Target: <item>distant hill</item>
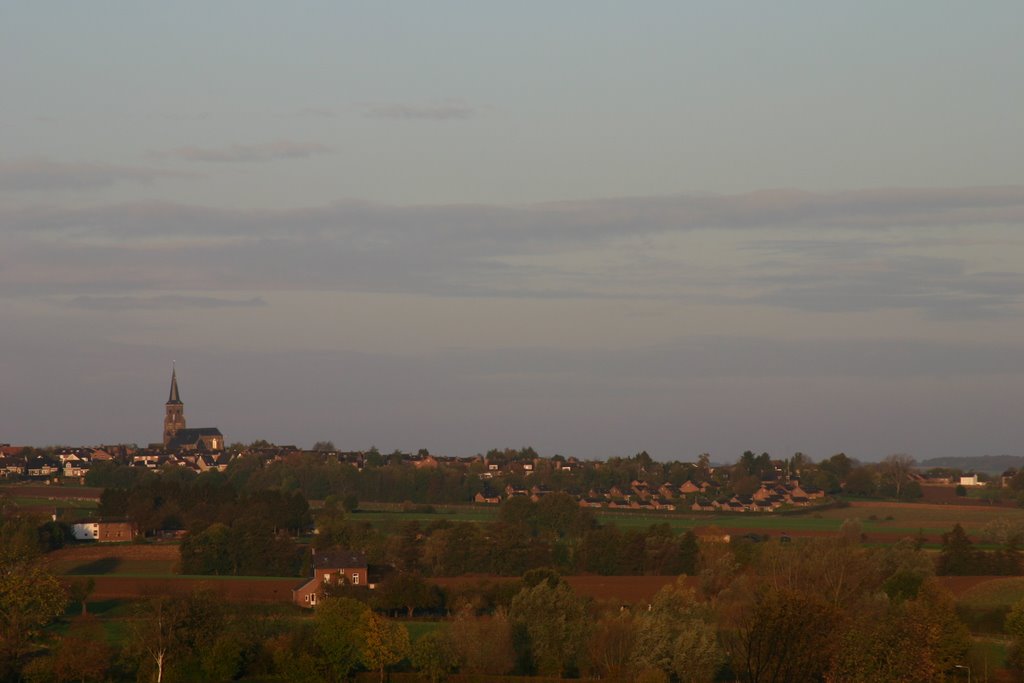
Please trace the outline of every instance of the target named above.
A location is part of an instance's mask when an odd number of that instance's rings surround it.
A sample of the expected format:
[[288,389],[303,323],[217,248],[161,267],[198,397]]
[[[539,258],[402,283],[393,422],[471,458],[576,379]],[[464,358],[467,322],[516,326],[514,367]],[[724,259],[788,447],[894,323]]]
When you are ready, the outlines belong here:
[[1024,468],[1024,456],[1000,455],[986,455],[984,456],[974,456],[933,458],[917,462],[917,467],[922,470],[938,467],[956,468],[965,471],[981,472],[989,474],[1000,474],[1011,467],[1019,469]]

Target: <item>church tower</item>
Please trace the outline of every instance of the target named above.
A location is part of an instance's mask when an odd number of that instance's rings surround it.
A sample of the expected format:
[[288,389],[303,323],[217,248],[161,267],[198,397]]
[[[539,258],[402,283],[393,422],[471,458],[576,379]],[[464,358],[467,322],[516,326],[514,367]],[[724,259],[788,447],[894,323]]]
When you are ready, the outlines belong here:
[[163,442],[165,447],[168,446],[178,431],[186,428],[186,423],[183,412],[183,403],[180,398],[176,377],[176,371],[172,365],[172,377],[169,398],[165,405],[165,412],[163,434]]

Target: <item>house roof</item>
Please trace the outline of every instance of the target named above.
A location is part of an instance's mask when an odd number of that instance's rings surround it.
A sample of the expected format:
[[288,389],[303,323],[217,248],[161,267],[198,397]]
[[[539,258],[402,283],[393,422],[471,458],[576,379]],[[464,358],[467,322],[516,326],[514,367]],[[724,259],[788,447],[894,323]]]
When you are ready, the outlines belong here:
[[324,569],[353,568],[367,566],[367,560],[365,555],[359,552],[336,548],[328,550],[316,552],[313,556],[313,564],[315,568]]

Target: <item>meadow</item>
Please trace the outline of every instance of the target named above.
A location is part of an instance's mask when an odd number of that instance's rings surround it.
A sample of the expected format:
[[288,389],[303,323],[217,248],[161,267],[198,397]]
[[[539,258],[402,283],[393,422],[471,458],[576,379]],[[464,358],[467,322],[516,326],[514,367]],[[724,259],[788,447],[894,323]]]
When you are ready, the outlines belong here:
[[[976,534],[985,524],[998,517],[1024,523],[1024,509],[982,505],[953,505],[853,500],[843,507],[813,508],[785,513],[640,512],[601,509],[595,511],[598,521],[612,523],[623,529],[645,529],[654,524],[668,524],[676,533],[692,529],[699,532],[714,528],[730,534],[758,533],[776,536],[784,534],[804,536],[837,534],[846,520],[858,520],[869,541],[887,543],[906,537],[925,536],[931,546],[937,544],[943,534],[959,523],[971,534]],[[415,521],[425,525],[441,519],[479,523],[494,521],[498,515],[498,506],[438,506],[432,513],[417,509],[403,511],[400,506],[366,503],[350,518],[391,529],[404,522]]]

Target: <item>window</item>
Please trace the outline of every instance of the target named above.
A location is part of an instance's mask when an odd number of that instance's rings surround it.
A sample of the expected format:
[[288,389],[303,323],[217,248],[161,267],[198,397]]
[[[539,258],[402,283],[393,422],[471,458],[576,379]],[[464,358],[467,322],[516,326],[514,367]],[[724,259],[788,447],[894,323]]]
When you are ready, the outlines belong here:
[[311,605],[315,605],[317,601],[317,593],[313,593],[309,595],[309,601]]
[[359,585],[360,581],[360,576],[358,572],[353,572],[352,575],[352,584],[355,585]]
[[325,573],[323,578],[325,582],[329,582],[331,578],[331,574],[329,573]]

